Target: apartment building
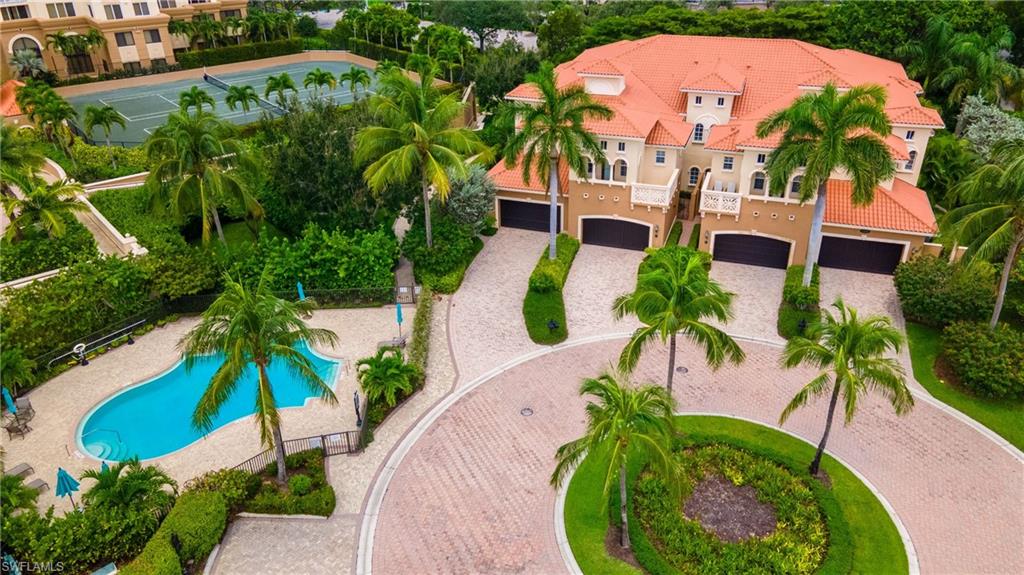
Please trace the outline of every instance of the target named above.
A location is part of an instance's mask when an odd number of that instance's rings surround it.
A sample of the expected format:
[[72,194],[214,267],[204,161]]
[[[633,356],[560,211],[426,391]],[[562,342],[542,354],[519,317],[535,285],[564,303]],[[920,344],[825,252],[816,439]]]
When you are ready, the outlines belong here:
[[[14,0],[0,0],[0,63],[4,80],[13,74],[7,61],[16,50],[32,50],[41,56],[47,69],[54,71],[62,78],[111,72],[122,69],[135,70],[175,62],[174,50],[189,48],[188,39],[168,33],[167,24],[172,19],[191,19],[203,13],[219,20],[231,17],[245,17],[247,0],[155,0],[133,1],[89,0],[61,2]],[[66,34],[86,34],[90,28],[100,30],[107,43],[91,51],[78,54],[64,55],[48,44],[47,36],[62,31]]]
[[[778,140],[756,138],[756,123],[805,93],[819,91],[829,82],[841,90],[870,82],[887,88],[886,109],[894,129],[886,138],[898,171],[895,179],[880,184],[873,204],[862,208],[850,203],[850,175],[836,172],[828,183],[828,202],[820,264],[885,273],[916,253],[937,228],[926,194],[916,187],[928,140],[943,124],[937,112],[918,103],[921,86],[908,78],[900,64],[848,50],[831,50],[795,40],[753,39],[664,35],[633,41],[623,41],[589,50],[557,68],[559,86],[577,83],[616,113],[609,121],[588,121],[587,128],[598,137],[604,156],[589,159],[585,178],[561,168],[560,226],[584,242],[634,249],[662,245],[675,219],[695,219],[701,223],[701,249],[711,252],[717,260],[780,267],[804,262],[814,203],[799,204],[799,173],[788,182],[771,183],[763,166]],[[495,209],[500,225],[547,230],[547,187],[536,181],[523,182],[520,168],[507,169],[500,164],[490,171],[500,189]],[[506,95],[509,100],[537,101],[532,87],[523,84]]]

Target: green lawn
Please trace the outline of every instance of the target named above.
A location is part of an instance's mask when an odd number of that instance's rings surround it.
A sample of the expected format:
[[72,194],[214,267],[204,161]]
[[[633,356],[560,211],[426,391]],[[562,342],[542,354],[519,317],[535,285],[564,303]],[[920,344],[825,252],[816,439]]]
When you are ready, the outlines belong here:
[[[223,230],[226,242],[231,247],[251,244],[256,240],[247,224],[243,221],[227,223],[223,225]],[[284,237],[284,233],[268,222],[265,221],[260,224],[260,234],[269,237]],[[214,230],[213,242],[217,240]]]
[[673,224],[667,237],[665,243],[666,246],[678,244],[682,233],[682,221],[676,220]]
[[[840,509],[828,509],[823,500],[823,509],[831,515],[837,513],[841,516],[830,519],[830,548],[820,573],[907,573],[908,569],[906,553],[897,530],[884,508],[865,485],[851,472],[826,454],[822,464],[832,481],[831,497]],[[584,574],[639,574],[635,568],[607,555],[604,546],[604,539],[608,524],[608,513],[601,509],[603,480],[599,463],[588,457],[579,467],[570,484],[565,507],[565,520],[569,543]],[[758,452],[773,459],[799,473],[804,473],[814,453],[814,446],[770,428],[730,418],[703,416],[683,416],[678,418],[679,428],[696,442],[721,442]]]
[[970,395],[941,381],[936,375],[933,366],[941,351],[941,333],[940,329],[909,322],[906,327],[915,378],[921,383],[932,396],[967,415],[1001,436],[1019,449],[1024,449],[1024,401],[986,399]]
[[695,249],[699,249],[700,238],[701,224],[697,222],[692,229],[687,244],[689,248]]
[[[539,293],[528,289],[523,304],[523,313],[525,322],[530,338],[536,343],[544,345],[552,345],[565,340],[568,334],[566,323],[564,300],[561,291],[555,290],[544,293]],[[549,328],[548,321],[552,319],[558,323],[557,327],[553,330]]]

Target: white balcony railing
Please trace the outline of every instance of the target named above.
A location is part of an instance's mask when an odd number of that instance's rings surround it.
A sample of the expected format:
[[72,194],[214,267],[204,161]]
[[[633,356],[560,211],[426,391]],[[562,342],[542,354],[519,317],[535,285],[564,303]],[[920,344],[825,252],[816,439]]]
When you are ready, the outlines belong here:
[[[721,214],[738,215],[741,207],[740,194],[736,191],[734,184],[726,184],[722,182],[718,182],[712,190],[712,179],[709,174],[706,174],[701,189],[700,204],[699,208],[702,213],[707,212]],[[732,187],[732,190],[722,188]]]
[[634,183],[631,188],[631,203],[667,208],[671,205],[675,192],[679,175],[679,170],[675,169],[666,185],[639,183]]

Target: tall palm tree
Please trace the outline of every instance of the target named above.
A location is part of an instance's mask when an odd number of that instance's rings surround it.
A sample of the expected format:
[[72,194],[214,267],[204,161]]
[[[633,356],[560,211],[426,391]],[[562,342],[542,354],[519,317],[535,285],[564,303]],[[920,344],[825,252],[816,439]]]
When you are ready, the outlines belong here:
[[243,37],[247,35],[249,31],[249,23],[246,19],[235,16],[224,19],[224,25],[225,33],[240,42],[240,37]]
[[464,127],[453,127],[452,122],[462,113],[462,103],[452,94],[440,95],[434,85],[434,69],[420,69],[418,83],[399,71],[394,71],[379,79],[378,94],[370,99],[370,107],[380,125],[363,128],[356,134],[355,157],[357,164],[370,163],[364,173],[364,179],[374,192],[379,192],[391,185],[419,180],[425,211],[425,229],[428,248],[433,247],[430,214],[430,190],[432,186],[440,202],[445,202],[451,187],[449,172],[465,178],[467,155],[486,155],[487,149],[474,132]]
[[306,73],[303,84],[304,88],[308,89],[313,86],[312,90],[315,98],[319,98],[321,88],[326,87],[332,91],[337,85],[337,80],[331,72],[325,71],[318,67]]
[[274,15],[274,25],[277,30],[284,32],[288,39],[292,39],[293,32],[297,21],[297,17],[293,11],[287,9]]
[[100,107],[90,105],[85,108],[83,117],[84,129],[87,134],[91,134],[96,126],[100,126],[104,132],[106,144],[111,153],[111,158],[113,169],[117,168],[116,156],[110,146],[110,135],[114,125],[119,125],[123,130],[126,125],[124,117],[113,107],[108,105]]
[[538,94],[540,101],[537,105],[521,102],[512,102],[507,111],[522,120],[522,127],[507,141],[504,151],[506,167],[511,168],[521,160],[523,182],[529,182],[535,173],[541,182],[546,180],[550,202],[549,231],[549,259],[556,259],[556,240],[558,229],[559,164],[563,160],[578,177],[586,178],[587,157],[603,159],[604,155],[597,140],[583,125],[587,119],[609,119],[614,115],[611,109],[593,100],[582,85],[574,84],[559,89],[553,66],[544,62],[538,72],[528,75],[526,80]]
[[390,407],[395,407],[399,393],[411,393],[420,374],[416,366],[405,362],[400,350],[396,348],[380,348],[375,356],[364,358],[357,362],[357,376],[369,403],[373,404],[383,400]]
[[948,102],[951,106],[961,102],[969,95],[978,94],[991,103],[998,104],[1006,97],[1010,88],[1021,76],[1021,70],[1005,59],[1004,54],[1014,46],[1014,35],[1007,26],[1000,26],[993,30],[986,37],[978,33],[957,34],[949,50],[951,64],[937,76],[937,83],[942,87],[950,90]]
[[845,423],[849,424],[854,417],[861,395],[869,391],[876,391],[887,399],[899,416],[906,413],[914,406],[913,398],[905,383],[903,369],[893,357],[884,357],[887,352],[898,352],[903,342],[901,332],[892,325],[890,318],[883,316],[873,316],[860,320],[856,310],[845,305],[840,298],[833,303],[837,315],[823,310],[821,322],[813,322],[805,337],[797,336],[789,340],[782,356],[782,363],[787,368],[806,365],[823,370],[796,394],[780,415],[780,425],[784,423],[793,412],[806,404],[811,397],[830,395],[830,399],[825,428],[809,470],[812,476],[817,474],[830,432],[838,400],[842,395],[844,405]]
[[172,35],[184,37],[189,41],[190,46],[190,50],[196,50],[198,38],[196,27],[193,21],[181,19],[172,19],[167,23],[168,32]]
[[259,10],[251,10],[246,17],[247,27],[248,32],[251,38],[255,40],[261,40],[265,43],[268,39],[268,32],[272,31],[273,25],[269,14]]
[[[60,52],[66,59],[79,54],[88,54],[97,48],[106,45],[106,39],[102,32],[95,28],[90,28],[83,34],[67,33],[61,30],[46,36],[47,41],[46,46],[56,52]],[[56,68],[55,61],[53,66]]]
[[[67,152],[72,141],[73,136],[67,128],[67,122],[76,118],[77,114],[74,108],[52,88],[40,81],[29,81],[23,86],[19,88],[16,94],[16,101],[28,118],[37,125],[48,141],[57,143]],[[74,160],[73,155],[67,154]]]
[[666,246],[651,253],[642,264],[634,292],[618,296],[613,305],[613,313],[618,319],[633,314],[646,326],[637,329],[621,353],[619,363],[620,369],[628,374],[635,368],[644,349],[657,338],[669,344],[669,358],[666,390],[672,395],[677,335],[681,334],[704,350],[707,363],[715,369],[719,368],[727,359],[737,365],[745,359],[745,353],[734,340],[723,331],[705,322],[708,318],[724,322],[732,318],[731,304],[734,294],[728,292],[709,276],[706,266],[708,255],[684,246]]
[[10,58],[9,64],[19,77],[23,79],[28,78],[34,78],[43,73],[46,69],[43,60],[35,50],[27,49],[14,51]]
[[159,517],[165,516],[173,505],[177,490],[177,483],[168,475],[156,466],[143,466],[136,457],[129,460],[118,462],[111,466],[98,469],[89,469],[82,474],[81,479],[95,479],[96,483],[83,493],[83,502],[90,506],[118,509],[144,509]]
[[197,17],[193,20],[193,29],[195,34],[202,39],[205,47],[217,48],[217,41],[223,37],[224,33],[224,28],[223,23],[208,15]]
[[255,169],[255,165],[237,138],[237,131],[234,126],[207,112],[198,112],[193,115],[180,112],[169,115],[165,125],[157,129],[147,141],[144,148],[152,167],[145,184],[150,192],[154,209],[159,212],[168,207],[177,219],[190,214],[198,214],[202,221],[202,239],[207,243],[211,235],[211,228],[215,228],[220,241],[226,245],[217,207],[230,197],[245,208],[249,217],[255,219],[262,218],[263,210],[249,189],[241,173]]
[[227,90],[225,101],[228,107],[233,111],[240,106],[246,118],[251,106],[259,102],[259,98],[253,87],[248,85],[231,85]]
[[380,78],[389,74],[395,70],[400,69],[398,63],[391,60],[384,59],[379,61],[375,67],[374,71],[374,75],[376,78]]
[[969,247],[965,255],[967,260],[990,260],[1003,257],[1003,265],[995,305],[989,326],[994,329],[999,320],[1011,271],[1024,250],[1024,140],[1003,141],[996,145],[989,161],[973,172],[954,189],[954,194],[968,205],[951,210],[943,217],[943,226],[957,243]]
[[907,62],[907,69],[911,76],[920,80],[926,93],[934,82],[951,66],[950,53],[957,38],[956,31],[944,17],[936,15],[929,18],[926,24],[925,32],[923,36],[897,48],[897,54]]
[[356,66],[351,66],[348,70],[339,74],[339,81],[342,83],[348,83],[350,92],[352,92],[354,101],[358,99],[357,94],[357,87],[368,87],[371,83],[371,78],[369,73],[366,69]]
[[52,238],[62,237],[66,230],[65,218],[70,214],[89,209],[82,203],[77,201],[76,196],[83,192],[82,185],[68,180],[60,180],[50,184],[33,174],[12,171],[6,167],[0,168],[3,181],[20,189],[20,195],[10,194],[0,196],[0,203],[11,222],[4,236],[13,241],[19,241],[23,236],[24,232],[30,229],[39,229]]
[[768,156],[766,168],[770,181],[784,187],[793,175],[803,167],[802,181],[799,185],[800,202],[806,202],[816,195],[802,285],[809,286],[820,249],[826,202],[826,186],[833,172],[838,169],[844,169],[852,179],[852,200],[854,205],[863,206],[873,203],[876,186],[894,176],[895,168],[890,150],[884,140],[891,132],[891,126],[885,111],[885,88],[875,85],[861,85],[841,94],[830,82],[820,93],[810,93],[800,96],[788,107],[772,113],[757,125],[757,136],[762,139],[781,132],[781,142]]
[[209,93],[197,86],[192,86],[189,90],[181,92],[179,96],[179,107],[184,113],[188,113],[190,108],[195,108],[197,114],[201,114],[203,105],[209,104],[211,110],[215,108],[216,101]]
[[622,523],[621,544],[624,549],[630,546],[628,530],[627,462],[634,457],[642,457],[649,460],[662,475],[673,480],[677,474],[677,466],[671,453],[671,443],[675,430],[673,416],[675,402],[664,388],[651,385],[636,387],[621,377],[606,373],[596,378],[584,379],[578,394],[594,396],[598,401],[589,401],[586,407],[587,427],[584,436],[560,446],[555,455],[557,463],[551,478],[552,485],[559,487],[570,472],[588,452],[606,464],[604,486],[605,502],[614,480],[618,476],[620,496],[620,511]]
[[281,107],[285,107],[287,103],[285,96],[285,92],[290,90],[294,93],[298,93],[296,85],[290,75],[283,71],[279,76],[269,76],[265,87],[264,96],[265,98],[269,97],[271,93],[276,93],[278,102]]
[[23,352],[17,347],[5,344],[0,351],[0,382],[15,396],[19,389],[30,387],[36,382],[34,371],[36,367],[36,362],[24,356]]
[[190,369],[205,356],[214,353],[222,353],[225,358],[212,377],[193,414],[193,425],[200,429],[208,429],[213,419],[235,391],[247,368],[255,367],[258,379],[255,415],[262,443],[275,449],[278,481],[283,484],[286,480],[285,454],[276,397],[267,371],[272,362],[280,362],[311,391],[333,406],[338,402],[332,390],[318,375],[312,362],[294,347],[301,342],[316,345],[334,346],[338,337],[331,331],[307,326],[302,318],[313,311],[313,302],[308,299],[292,302],[275,297],[262,279],[256,287],[250,288],[226,277],[224,291],[202,315],[201,322],[178,343],[184,353],[186,369]]

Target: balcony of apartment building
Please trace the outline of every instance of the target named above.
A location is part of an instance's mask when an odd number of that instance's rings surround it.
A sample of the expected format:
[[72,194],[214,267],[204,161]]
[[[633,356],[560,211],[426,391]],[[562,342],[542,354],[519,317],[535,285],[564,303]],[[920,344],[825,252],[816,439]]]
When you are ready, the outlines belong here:
[[701,187],[699,209],[703,213],[739,217],[744,201],[749,202],[796,204],[800,203],[800,188],[803,175],[795,175],[786,187],[771,186],[766,172],[757,169],[750,176],[748,182],[737,182],[714,178],[710,172],[706,173]]
[[602,186],[617,187],[630,190],[630,204],[666,210],[670,207],[676,193],[679,177],[679,169],[674,169],[664,182],[644,182],[638,181],[638,174],[633,174],[632,169],[627,160],[622,157],[611,163],[603,161],[594,162],[587,160],[587,173],[586,184]]

